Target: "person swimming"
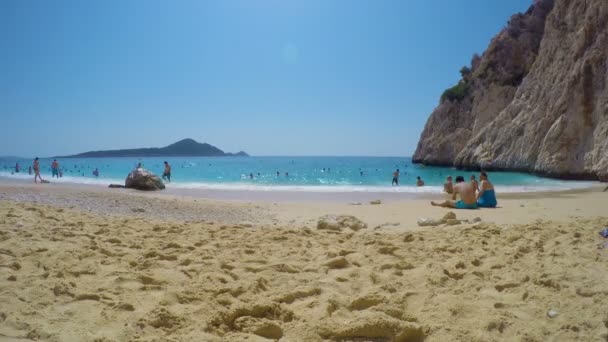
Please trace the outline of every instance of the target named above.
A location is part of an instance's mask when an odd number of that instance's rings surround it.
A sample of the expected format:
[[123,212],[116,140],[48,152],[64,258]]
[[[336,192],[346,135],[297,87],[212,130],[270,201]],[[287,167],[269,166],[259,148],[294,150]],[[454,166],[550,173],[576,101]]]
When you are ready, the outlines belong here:
[[493,185],[489,180],[486,172],[481,172],[480,177],[481,183],[479,191],[477,195],[477,205],[480,207],[491,208],[495,208],[497,205],[496,194]]
[[422,180],[420,176],[418,176],[417,179],[416,185],[419,187],[421,187],[425,185],[424,181]]

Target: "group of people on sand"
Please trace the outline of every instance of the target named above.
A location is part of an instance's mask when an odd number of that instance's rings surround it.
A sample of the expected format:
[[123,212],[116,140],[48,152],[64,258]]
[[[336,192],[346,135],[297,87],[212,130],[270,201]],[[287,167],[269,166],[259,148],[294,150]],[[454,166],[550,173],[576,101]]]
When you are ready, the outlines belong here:
[[[432,206],[437,206],[449,208],[462,209],[493,208],[497,206],[496,196],[493,184],[489,180],[487,173],[482,171],[479,177],[481,182],[479,184],[473,174],[470,178],[470,182],[466,182],[463,176],[457,176],[455,180],[455,185],[452,181],[452,176],[448,176],[444,185],[444,192],[452,195],[452,199],[441,202],[431,202]],[[457,201],[458,196],[461,198]]]

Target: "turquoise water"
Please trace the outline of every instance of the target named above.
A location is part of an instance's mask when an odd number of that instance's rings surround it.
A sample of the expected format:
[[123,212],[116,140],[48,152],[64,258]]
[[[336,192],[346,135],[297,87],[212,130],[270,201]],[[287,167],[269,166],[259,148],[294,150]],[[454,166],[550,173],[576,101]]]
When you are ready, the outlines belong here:
[[[51,159],[40,159],[42,177],[57,182],[63,182],[97,184],[123,183],[127,175],[140,161],[145,168],[159,175],[163,173],[163,161],[168,161],[172,167],[172,182],[168,187],[181,188],[244,189],[318,191],[382,191],[405,192],[439,192],[447,175],[463,175],[467,180],[474,173],[442,167],[426,167],[410,163],[412,158],[400,157],[168,157],[162,158],[79,158],[58,160],[63,174],[61,179],[51,179]],[[503,191],[535,191],[586,187],[593,183],[555,180],[522,173],[500,172],[491,172],[489,175],[494,184]],[[28,173],[28,167],[32,164],[32,160],[15,158],[0,158],[0,176],[21,179],[33,179]],[[391,187],[392,174],[397,168],[401,170],[400,187]],[[420,188],[415,187],[417,175],[421,177],[427,186]],[[17,161],[22,167],[21,173],[14,173]],[[99,168],[99,178],[92,175],[95,168]]]

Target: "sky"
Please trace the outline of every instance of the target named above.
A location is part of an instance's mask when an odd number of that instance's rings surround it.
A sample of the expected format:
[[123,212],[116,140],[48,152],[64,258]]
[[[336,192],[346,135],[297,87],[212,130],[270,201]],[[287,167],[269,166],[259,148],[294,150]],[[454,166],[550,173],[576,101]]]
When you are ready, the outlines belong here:
[[250,0],[93,0],[4,0],[0,2],[0,155],[31,157],[70,154],[93,150],[148,147],[161,147],[186,137],[208,143],[230,152],[243,150],[253,155],[315,155],[412,156],[428,116],[437,105],[442,91],[458,82],[460,67],[469,65],[473,53],[481,54],[514,13],[526,11],[532,0]]

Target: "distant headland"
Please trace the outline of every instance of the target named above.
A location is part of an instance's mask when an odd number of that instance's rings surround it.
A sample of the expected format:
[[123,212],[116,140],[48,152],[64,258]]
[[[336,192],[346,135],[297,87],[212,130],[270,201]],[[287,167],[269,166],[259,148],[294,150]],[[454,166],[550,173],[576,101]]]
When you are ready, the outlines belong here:
[[78,154],[65,156],[58,156],[55,158],[76,158],[99,157],[164,157],[187,156],[240,156],[245,157],[250,156],[245,152],[241,151],[237,153],[227,153],[216,147],[206,143],[200,143],[192,139],[188,138],[161,148],[145,148],[129,149],[113,150],[91,151]]

